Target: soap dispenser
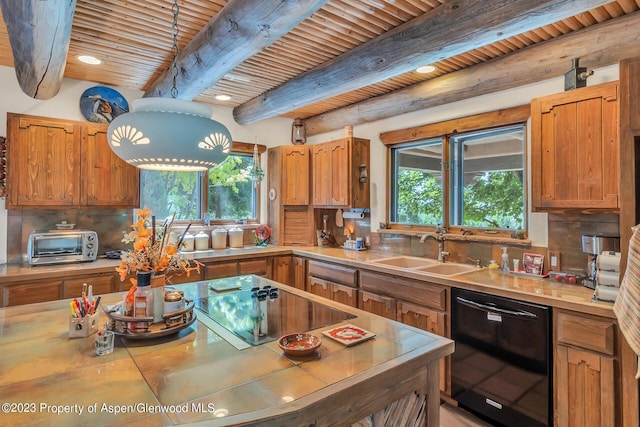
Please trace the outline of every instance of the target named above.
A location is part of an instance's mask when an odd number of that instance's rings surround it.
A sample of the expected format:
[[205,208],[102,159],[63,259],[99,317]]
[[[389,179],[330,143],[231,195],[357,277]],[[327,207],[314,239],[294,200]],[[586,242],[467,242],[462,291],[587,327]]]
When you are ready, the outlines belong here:
[[510,272],[509,260],[509,256],[507,252],[507,247],[503,247],[501,248],[503,252],[501,256],[501,270],[505,272]]

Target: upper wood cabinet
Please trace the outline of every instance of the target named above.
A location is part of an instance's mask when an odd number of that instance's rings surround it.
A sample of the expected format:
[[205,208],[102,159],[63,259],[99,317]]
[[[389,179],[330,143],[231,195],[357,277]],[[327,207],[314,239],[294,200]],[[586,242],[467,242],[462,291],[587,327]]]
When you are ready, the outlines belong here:
[[7,118],[7,185],[8,189],[7,208],[28,208],[85,207],[90,206],[132,208],[139,206],[139,171],[134,167],[129,165],[114,155],[108,144],[106,135],[107,125],[103,125],[8,113]]
[[310,150],[308,146],[302,145],[292,145],[268,148],[268,222],[272,229],[271,243],[281,245],[313,245],[315,237],[315,231],[308,225],[313,223],[313,210],[310,206]]
[[533,210],[594,209],[616,211],[619,207],[619,82],[611,82],[565,92],[532,100],[531,111],[532,194]]
[[131,207],[139,207],[139,170],[120,159],[110,148],[107,139],[107,127],[103,125],[97,125],[88,124],[80,127],[81,137],[81,168],[82,178],[80,182],[80,204],[88,206]]
[[314,207],[370,208],[370,189],[368,176],[364,182],[360,182],[360,166],[364,165],[367,175],[369,174],[370,154],[370,141],[366,139],[349,137],[338,140],[312,146],[312,190],[313,195],[312,199]]

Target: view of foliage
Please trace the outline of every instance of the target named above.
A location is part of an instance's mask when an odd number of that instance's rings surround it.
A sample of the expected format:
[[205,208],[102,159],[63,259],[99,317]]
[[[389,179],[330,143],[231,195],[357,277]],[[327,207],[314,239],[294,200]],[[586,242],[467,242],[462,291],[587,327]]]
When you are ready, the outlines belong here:
[[441,184],[434,176],[427,172],[410,169],[402,169],[398,171],[397,188],[397,221],[401,223],[418,224],[426,224],[433,225],[442,223],[443,213],[443,189]]
[[485,172],[472,183],[464,187],[464,217],[463,225],[486,228],[522,229],[524,225],[524,193],[523,170],[518,171],[503,171]]
[[[141,206],[151,209],[158,218],[165,218],[176,212],[176,219],[187,220],[201,218],[201,186],[204,179],[202,173],[193,172],[158,171],[142,170],[141,175]],[[243,155],[231,155],[220,165],[208,171],[208,211],[213,219],[231,219],[252,218],[256,217],[254,200],[256,196],[250,176],[250,172],[253,162],[251,156]]]
[[[496,171],[484,173],[464,188],[464,202],[463,225],[484,228],[499,228],[522,229],[524,225],[524,204],[523,171]],[[442,184],[429,172],[410,169],[399,170],[398,176],[397,205],[397,221],[401,223],[434,225],[443,223],[443,191]]]

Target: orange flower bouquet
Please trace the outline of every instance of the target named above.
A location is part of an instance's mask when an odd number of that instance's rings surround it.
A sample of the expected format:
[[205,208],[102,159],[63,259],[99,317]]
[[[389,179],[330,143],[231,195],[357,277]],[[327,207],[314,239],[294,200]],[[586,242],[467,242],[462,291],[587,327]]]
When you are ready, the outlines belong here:
[[[185,272],[189,277],[192,271],[200,272],[201,262],[184,258],[178,251],[187,229],[177,243],[170,243],[169,238],[175,215],[164,223],[158,231],[155,222],[155,217],[148,208],[136,210],[137,221],[132,226],[132,231],[124,234],[122,241],[133,244],[133,250],[122,252],[120,265],[116,269],[120,276],[120,280],[124,281],[128,275],[140,272],[151,272],[153,277],[172,272]],[[132,305],[137,282],[136,278],[131,278],[132,287],[129,291],[125,300],[126,304]]]

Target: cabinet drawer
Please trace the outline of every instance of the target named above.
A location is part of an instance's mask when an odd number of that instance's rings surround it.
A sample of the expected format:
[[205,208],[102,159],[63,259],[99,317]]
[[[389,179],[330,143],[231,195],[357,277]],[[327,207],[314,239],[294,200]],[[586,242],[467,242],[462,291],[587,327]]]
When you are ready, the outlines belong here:
[[613,356],[615,352],[614,342],[615,328],[613,321],[589,316],[584,316],[562,312],[557,313],[556,325],[557,341],[563,343],[577,346]]
[[237,275],[237,262],[231,262],[227,263],[218,263],[206,265],[204,275],[205,273],[205,280],[220,278],[229,277]]
[[355,269],[339,265],[331,264],[313,260],[310,260],[308,266],[308,274],[314,276],[342,284],[357,287],[357,270]]
[[5,307],[12,306],[57,300],[61,298],[61,289],[62,281],[56,281],[54,282],[50,282],[30,284],[12,285],[6,286],[3,291],[3,304]]
[[243,261],[238,262],[238,274],[242,275],[247,274],[253,274],[258,275],[265,276],[269,274],[269,267],[267,259],[259,259],[255,260]]
[[81,278],[77,279],[65,280],[64,285],[63,298],[74,298],[82,296],[81,295],[84,283],[92,286],[93,295],[107,294],[113,292],[113,283],[116,279],[115,273],[106,275]]
[[360,285],[363,290],[368,290],[378,294],[381,294],[408,301],[440,310],[446,310],[446,288],[426,282],[408,279],[396,276],[386,275],[365,271],[360,271]]

